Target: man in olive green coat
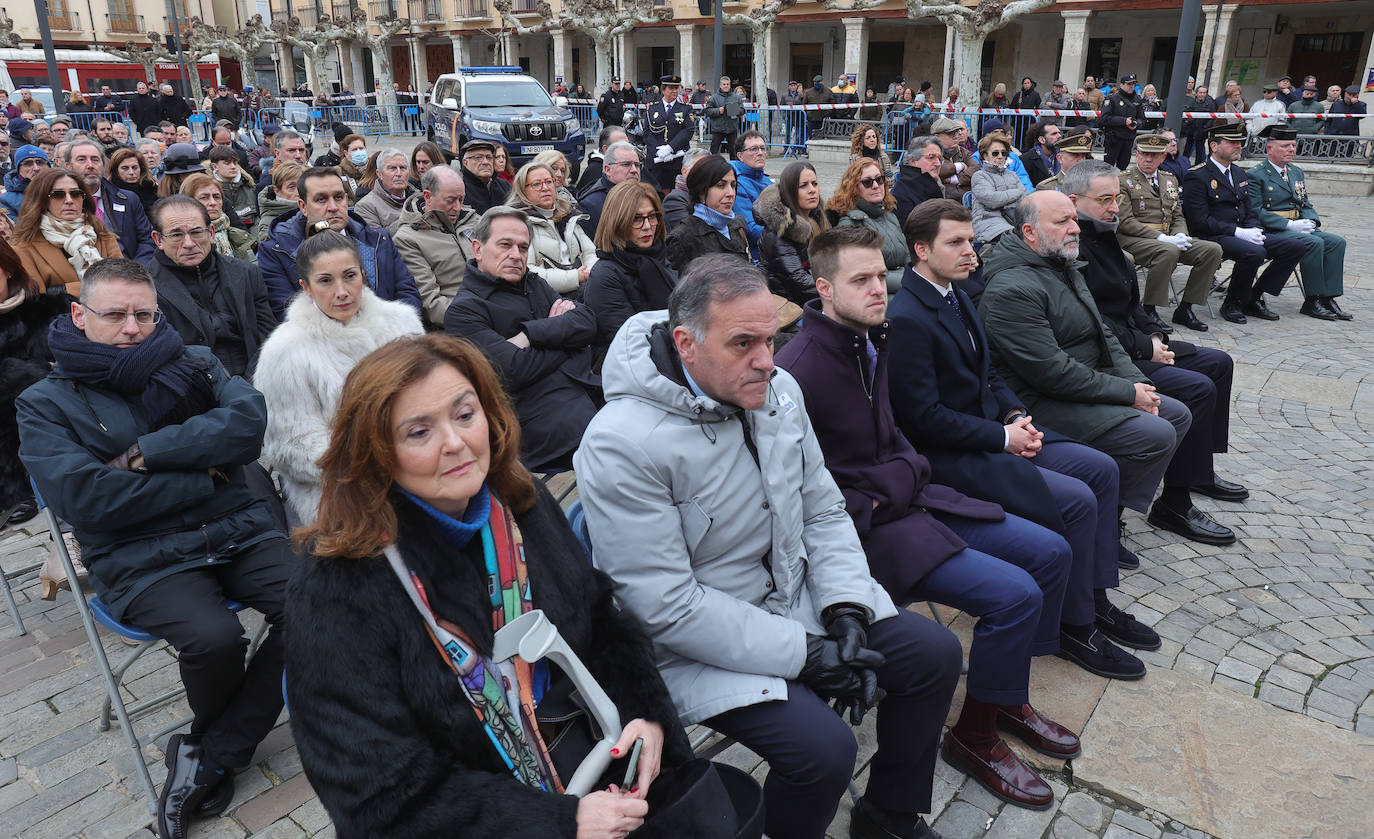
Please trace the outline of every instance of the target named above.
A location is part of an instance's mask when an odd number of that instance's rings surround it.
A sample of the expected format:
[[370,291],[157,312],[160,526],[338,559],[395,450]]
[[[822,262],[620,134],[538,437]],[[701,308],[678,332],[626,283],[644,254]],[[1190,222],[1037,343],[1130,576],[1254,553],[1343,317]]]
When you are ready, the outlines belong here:
[[1114,457],[1120,470],[1120,504],[1146,513],[1172,455],[1191,425],[1191,414],[1185,404],[1157,392],[1106,327],[1079,270],[1077,211],[1067,195],[1051,190],[1037,190],[1018,204],[1014,235],[1000,236],[987,257],[983,273],[988,283],[979,304],[995,368],[1037,421]]

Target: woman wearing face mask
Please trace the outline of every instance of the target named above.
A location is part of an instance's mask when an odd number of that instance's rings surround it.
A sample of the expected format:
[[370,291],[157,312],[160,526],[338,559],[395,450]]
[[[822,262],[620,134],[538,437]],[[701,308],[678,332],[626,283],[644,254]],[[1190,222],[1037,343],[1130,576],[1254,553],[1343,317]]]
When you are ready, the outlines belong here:
[[330,444],[330,425],[347,375],[362,357],[397,338],[424,334],[417,311],[406,304],[381,299],[368,289],[359,251],[347,236],[326,230],[308,238],[295,255],[302,293],[289,303],[285,319],[262,346],[253,384],[263,394],[268,410],[268,424],[263,443],[263,459],[279,473],[291,525],[312,525],[316,518],[321,490],[319,460]]
[[783,171],[778,183],[766,188],[754,202],[754,217],[765,228],[760,240],[760,266],[766,273],[771,291],[801,306],[818,295],[808,259],[809,242],[831,226],[823,209],[817,173],[811,163],[798,161],[790,164]]
[[993,131],[983,138],[979,145],[981,168],[973,173],[971,184],[971,198],[975,240],[980,244],[989,243],[1013,228],[1012,223],[1016,205],[1028,193],[1017,174],[1008,168],[1011,150],[1011,139],[1003,132]]
[[342,157],[338,167],[340,174],[344,177],[345,187],[354,202],[358,199],[357,191],[369,158],[365,138],[355,134],[350,134],[339,143],[342,153]]
[[547,167],[532,162],[525,165],[515,177],[507,204],[526,211],[532,234],[528,256],[529,264],[558,294],[580,299],[580,292],[598,258],[592,241],[579,222],[588,216],[580,214],[557,193],[557,181]]
[[667,251],[669,263],[680,273],[697,257],[712,253],[736,253],[749,262],[746,223],[733,210],[736,188],[736,174],[726,157],[714,154],[698,159],[687,176],[687,187],[693,213],[668,234]]
[[259,195],[259,216],[249,233],[255,241],[263,242],[269,234],[272,224],[280,217],[298,209],[298,200],[297,186],[299,178],[305,170],[301,164],[288,161],[273,166],[270,173],[272,184]]
[[584,289],[584,302],[596,313],[599,343],[604,347],[608,346],[623,323],[637,312],[667,308],[669,296],[676,284],[678,274],[667,263],[663,215],[657,192],[651,185],[635,181],[628,181],[616,185],[608,193],[598,226],[596,239],[598,260]]
[[900,289],[902,276],[909,261],[909,255],[900,223],[894,212],[896,200],[890,191],[878,163],[862,158],[850,164],[834,194],[827,205],[835,226],[860,225],[869,227],[884,236],[883,257],[888,270],[886,279],[889,295]]
[[145,158],[132,149],[118,149],[110,158],[107,168],[107,177],[120,188],[137,195],[146,213],[150,212],[152,205],[158,200],[157,189],[159,185],[148,170]]
[[68,294],[78,298],[81,288],[81,279],[87,268],[102,259],[122,256],[117,237],[107,229],[97,215],[94,201],[83,185],[65,169],[49,169],[39,172],[29,184],[10,243],[19,255],[25,272],[48,289],[64,285]]
[[192,197],[205,207],[210,216],[215,250],[223,256],[231,257],[256,264],[256,255],[252,247],[254,241],[249,233],[231,224],[231,220],[225,211],[223,188],[210,174],[198,173],[189,177],[183,182],[180,194]]

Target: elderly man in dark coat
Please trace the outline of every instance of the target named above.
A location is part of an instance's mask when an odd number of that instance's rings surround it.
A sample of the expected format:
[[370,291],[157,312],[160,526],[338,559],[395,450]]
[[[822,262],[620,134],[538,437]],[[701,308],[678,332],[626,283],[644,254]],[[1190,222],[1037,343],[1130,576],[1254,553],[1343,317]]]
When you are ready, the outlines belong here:
[[887,397],[886,273],[878,234],[866,228],[834,228],[813,241],[810,254],[820,299],[808,302],[799,334],[777,354],[777,362],[798,380],[827,467],[842,492],[873,573],[897,603],[926,599],[955,606],[979,617],[970,654],[967,694],[959,720],[943,741],[946,757],[1002,798],[1027,807],[1046,807],[1053,796],[1047,785],[999,738],[999,725],[1017,732],[1036,748],[1061,759],[1078,753],[1078,737],[1035,712],[1027,691],[1031,656],[1056,653],[1059,646],[1059,612],[1071,560],[1069,546],[1060,535],[1020,518],[1005,515],[1000,507],[930,482],[930,466],[898,431]]

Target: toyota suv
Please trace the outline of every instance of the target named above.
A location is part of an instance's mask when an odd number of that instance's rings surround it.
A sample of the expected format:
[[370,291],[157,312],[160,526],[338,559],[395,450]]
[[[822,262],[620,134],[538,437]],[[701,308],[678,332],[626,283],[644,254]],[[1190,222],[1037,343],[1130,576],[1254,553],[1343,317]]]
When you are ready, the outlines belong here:
[[473,139],[482,139],[503,145],[515,169],[542,151],[558,150],[568,157],[573,174],[580,168],[586,140],[577,117],[568,107],[565,99],[553,100],[543,86],[517,66],[507,67],[463,67],[458,73],[441,75],[435,83],[426,111],[427,135],[441,147],[456,154],[464,143]]

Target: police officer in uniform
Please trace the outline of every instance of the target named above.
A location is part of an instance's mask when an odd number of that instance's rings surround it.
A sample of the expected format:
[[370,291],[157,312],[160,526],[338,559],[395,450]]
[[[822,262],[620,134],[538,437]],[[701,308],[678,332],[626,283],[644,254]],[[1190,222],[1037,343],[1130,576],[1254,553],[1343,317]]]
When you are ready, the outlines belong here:
[[1145,106],[1134,90],[1136,79],[1135,74],[1126,74],[1121,77],[1117,88],[1105,98],[1100,125],[1105,129],[1104,148],[1104,160],[1123,171],[1131,164],[1131,153],[1136,135],[1136,130],[1144,118]]
[[621,81],[619,77],[613,77],[610,82],[610,87],[600,98],[596,111],[603,125],[623,126],[624,112],[628,100],[621,87]]
[[1172,322],[1197,331],[1206,331],[1209,327],[1192,313],[1192,305],[1204,305],[1223,255],[1221,246],[1214,242],[1188,237],[1178,180],[1174,175],[1160,168],[1171,140],[1162,134],[1149,134],[1138,137],[1136,145],[1136,162],[1120,175],[1120,187],[1124,198],[1118,218],[1117,239],[1136,265],[1148,268],[1143,298],[1145,312],[1160,321],[1156,307],[1166,305],[1170,295],[1170,276],[1179,262],[1192,267],[1180,302],[1172,316]]
[[[1209,159],[1187,171],[1182,187],[1184,212],[1190,235],[1215,242],[1222,247],[1224,257],[1235,260],[1235,267],[1220,313],[1223,318],[1234,323],[1246,323],[1247,315],[1267,320],[1278,320],[1279,316],[1269,309],[1263,299],[1263,292],[1278,295],[1305,252],[1306,246],[1297,239],[1265,235],[1260,226],[1260,219],[1249,198],[1247,172],[1234,164],[1242,155],[1247,133],[1243,124],[1218,121],[1208,132]],[[1255,277],[1265,258],[1271,260],[1256,286]]]
[[1300,265],[1305,299],[1299,313],[1321,320],[1352,320],[1353,316],[1344,312],[1334,299],[1343,294],[1343,264],[1347,242],[1341,237],[1320,229],[1321,219],[1311,202],[1306,189],[1304,172],[1292,164],[1297,148],[1297,129],[1271,124],[1259,133],[1266,139],[1266,159],[1249,170],[1249,204],[1257,212],[1266,237],[1290,239],[1303,243],[1305,250]]
[[682,165],[682,155],[688,147],[694,132],[694,122],[691,106],[678,100],[682,85],[680,77],[668,74],[659,80],[663,98],[650,106],[647,112],[645,137],[646,151],[644,180],[656,186],[662,195],[672,190]]
[[1055,144],[1057,159],[1061,168],[1061,172],[1036,184],[1037,190],[1053,190],[1062,191],[1065,173],[1081,162],[1092,157],[1093,137],[1092,130],[1084,126],[1079,126],[1072,129]]

